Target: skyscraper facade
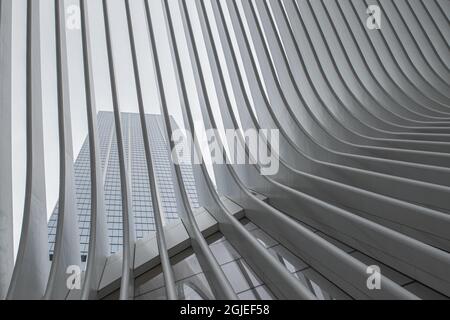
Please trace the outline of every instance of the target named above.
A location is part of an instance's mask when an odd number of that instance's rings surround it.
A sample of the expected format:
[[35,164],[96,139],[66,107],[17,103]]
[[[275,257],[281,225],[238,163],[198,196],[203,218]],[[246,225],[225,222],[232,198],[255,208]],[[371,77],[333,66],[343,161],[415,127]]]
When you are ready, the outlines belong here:
[[[123,113],[122,118],[125,150],[130,173],[132,206],[134,218],[136,239],[141,239],[155,229],[154,214],[151,195],[140,120],[139,114]],[[98,128],[103,174],[105,206],[109,240],[110,253],[114,254],[122,249],[122,209],[119,168],[119,161],[114,123],[114,116],[112,112],[100,112],[98,116]],[[164,126],[163,118],[159,115],[146,115],[151,150],[160,192],[164,214],[163,221],[168,224],[179,220],[171,175],[170,162],[170,147],[163,134]],[[87,137],[74,165],[75,175],[75,186],[80,238],[80,250],[82,262],[86,261],[89,246],[91,199],[90,161],[89,142]],[[191,166],[182,163],[181,168],[191,203],[194,208],[198,207],[198,203],[193,174]],[[48,224],[49,244],[49,254],[51,259],[53,254],[55,243],[58,213],[58,206],[57,204]]]

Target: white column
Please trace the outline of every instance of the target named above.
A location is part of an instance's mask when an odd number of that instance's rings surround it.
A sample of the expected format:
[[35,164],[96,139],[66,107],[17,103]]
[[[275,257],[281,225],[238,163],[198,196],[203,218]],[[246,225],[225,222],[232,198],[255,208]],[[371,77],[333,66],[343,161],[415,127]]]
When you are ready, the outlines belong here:
[[0,299],[4,299],[6,296],[12,272],[14,255],[13,252],[13,216],[12,193],[12,98],[12,0],[2,0],[0,3],[0,217]]
[[81,268],[81,263],[79,241],[78,213],[75,201],[74,192],[73,149],[69,89],[69,83],[67,47],[67,41],[65,23],[65,1],[55,0],[55,21],[57,60],[57,80],[59,136],[60,164],[60,177],[59,204],[57,228],[54,253],[50,275],[45,296],[46,299],[65,299],[69,289],[66,282],[67,278],[66,272],[70,266],[77,266]]
[[80,11],[82,26],[83,58],[84,65],[86,100],[89,135],[90,157],[91,183],[91,217],[88,259],[83,286],[81,298],[84,300],[97,298],[97,293],[103,269],[109,252],[105,209],[104,208],[104,180],[106,175],[113,134],[113,129],[109,137],[109,146],[105,162],[104,177],[102,171],[99,142],[99,138],[97,126],[97,107],[95,98],[94,73],[92,59],[92,52],[89,17],[88,0],[80,0]]
[[23,91],[27,96],[27,167],[25,203],[20,242],[15,266],[8,294],[8,299],[41,299],[44,294],[49,272],[49,259],[47,223],[46,197],[43,134],[41,51],[40,44],[41,32],[40,15],[40,1],[28,0],[27,17],[27,84]]

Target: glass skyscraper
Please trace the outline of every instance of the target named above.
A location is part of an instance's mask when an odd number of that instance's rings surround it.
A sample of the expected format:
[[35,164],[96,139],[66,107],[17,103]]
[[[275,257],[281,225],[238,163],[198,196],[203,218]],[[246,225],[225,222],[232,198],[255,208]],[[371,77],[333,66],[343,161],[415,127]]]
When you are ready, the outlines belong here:
[[[144,237],[151,231],[155,230],[154,216],[141,127],[139,114],[123,113],[122,117],[124,144],[127,162],[131,167],[129,171],[131,176],[130,185],[132,196],[132,207],[134,218],[136,239],[140,239]],[[114,116],[112,112],[100,112],[98,116],[98,128],[104,183],[104,192],[110,251],[111,255],[122,249],[122,209],[119,168],[119,161],[114,122]],[[164,123],[161,115],[147,115],[146,119],[152,155],[165,215],[165,223],[172,223],[179,219],[176,210],[176,202],[170,167],[170,150],[169,145],[164,136]],[[88,253],[90,224],[91,200],[90,159],[88,138],[86,138],[78,157],[74,165],[76,198],[80,238],[80,252],[84,263]],[[198,207],[198,202],[193,174],[191,165],[180,165],[191,203],[194,208]],[[50,258],[52,258],[55,242],[58,212],[57,204],[48,224]]]

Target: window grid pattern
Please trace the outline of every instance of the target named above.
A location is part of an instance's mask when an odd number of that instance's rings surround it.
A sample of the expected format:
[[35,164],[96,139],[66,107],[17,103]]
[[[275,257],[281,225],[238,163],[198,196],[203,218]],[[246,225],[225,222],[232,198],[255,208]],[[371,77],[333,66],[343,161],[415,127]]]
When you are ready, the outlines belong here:
[[[150,232],[155,230],[154,212],[153,208],[146,160],[139,114],[122,113],[122,126],[126,159],[130,181],[131,195],[135,229],[137,240],[146,237]],[[104,188],[105,205],[109,242],[110,253],[114,254],[122,249],[123,241],[122,210],[119,161],[113,113],[109,112],[99,112],[98,117],[98,129],[102,169],[105,175]],[[178,221],[177,207],[173,184],[174,178],[171,167],[170,149],[163,133],[164,124],[161,115],[147,115],[146,119],[152,155],[164,213],[164,220],[166,224]],[[87,137],[74,166],[76,197],[80,238],[80,251],[83,263],[87,259],[89,243],[91,204],[91,190],[89,141]],[[191,204],[195,208],[199,207],[193,172],[191,165],[182,164],[181,170]],[[48,224],[50,260],[53,256],[56,235],[58,208],[57,204]]]

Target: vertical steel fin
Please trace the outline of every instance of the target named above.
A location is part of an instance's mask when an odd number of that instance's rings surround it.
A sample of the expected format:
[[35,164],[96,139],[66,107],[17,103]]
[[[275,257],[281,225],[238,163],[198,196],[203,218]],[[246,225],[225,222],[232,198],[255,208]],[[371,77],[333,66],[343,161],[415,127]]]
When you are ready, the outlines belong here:
[[[177,195],[181,201],[181,208],[180,215],[192,240],[192,245],[196,254],[205,273],[216,298],[233,300],[238,299],[231,286],[217,262],[199,229],[192,210],[182,176],[180,166],[172,164],[172,168],[175,172],[175,179],[174,183]],[[146,9],[151,41],[153,55],[153,59],[158,86],[162,112],[163,112],[167,137],[170,146],[170,150],[174,150],[175,146],[172,137],[172,126],[170,122],[170,117],[166,100],[166,95],[169,94],[168,88],[165,87],[163,82],[161,68],[159,61],[149,7],[146,1]],[[178,58],[178,51],[173,32],[173,24],[169,5],[167,1],[162,0],[165,19],[169,30],[169,39],[172,52],[172,58],[175,62],[175,67],[178,69],[180,65]],[[180,81],[178,77],[176,81]]]
[[67,271],[69,266],[77,266],[81,268],[81,262],[79,242],[78,221],[78,211],[76,205],[74,192],[73,150],[70,102],[69,93],[70,88],[69,83],[65,12],[64,1],[55,0],[55,35],[57,82],[58,118],[59,134],[60,172],[59,203],[55,246],[49,278],[44,299],[65,299],[70,289],[67,284]]
[[145,155],[146,157],[147,169],[154,214],[158,247],[166,288],[166,294],[169,300],[173,300],[177,299],[177,294],[175,284],[174,276],[167,250],[167,246],[164,232],[164,228],[162,218],[164,215],[164,209],[161,203],[161,198],[154,168],[153,159],[151,151],[144,106],[140,75],[138,63],[138,58],[136,50],[135,37],[131,14],[130,1],[126,0],[125,1],[128,29],[131,47],[133,64],[133,69],[137,93],[140,120],[141,124]]
[[12,141],[12,76],[13,62],[12,31],[13,5],[12,0],[2,0],[0,3],[0,115],[0,189],[0,293],[0,300],[5,299],[8,289],[14,265],[13,230],[13,198]]
[[112,37],[110,27],[109,9],[107,0],[103,0],[103,11],[105,27],[108,58],[113,105],[116,134],[117,146],[119,158],[120,176],[121,183],[122,205],[123,241],[123,262],[121,283],[120,296],[121,300],[134,299],[134,278],[133,271],[135,244],[134,223],[131,199],[131,192],[128,171],[129,169],[126,164],[122,127],[120,108],[118,98],[116,73],[115,72],[115,64],[112,45]]
[[50,267],[48,249],[46,195],[43,136],[42,94],[41,73],[41,48],[40,43],[41,33],[40,18],[40,1],[27,0],[27,108],[26,118],[27,132],[27,158],[26,191],[22,228],[19,247],[11,282],[8,293],[7,299],[41,299],[45,292]]
[[81,298],[83,300],[96,298],[101,277],[108,255],[108,243],[104,199],[104,187],[99,144],[97,113],[95,94],[91,46],[89,17],[88,0],[80,0],[80,15],[82,27],[82,38],[85,88],[87,112],[89,144],[90,158],[91,196],[91,214],[88,258]]

